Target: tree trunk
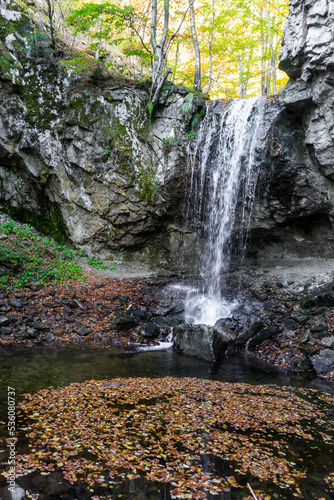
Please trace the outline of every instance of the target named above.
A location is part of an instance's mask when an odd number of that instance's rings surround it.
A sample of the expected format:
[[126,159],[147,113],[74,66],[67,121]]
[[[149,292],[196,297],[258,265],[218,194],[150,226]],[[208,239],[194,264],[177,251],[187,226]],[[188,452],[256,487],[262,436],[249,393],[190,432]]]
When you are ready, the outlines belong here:
[[172,69],[167,67],[167,57],[169,49],[173,40],[177,35],[186,16],[189,8],[192,4],[193,0],[190,0],[190,3],[181,20],[178,27],[172,36],[167,41],[169,25],[169,0],[164,0],[164,21],[163,32],[159,43],[158,45],[156,37],[157,21],[157,0],[152,0],[151,36],[151,45],[153,50],[154,58],[152,73],[152,81],[149,98],[149,102],[154,105],[158,102],[159,94]]
[[209,48],[209,79],[207,87],[205,93],[208,94],[210,90],[212,82],[212,48],[213,36],[213,32],[215,17],[215,0],[212,0],[212,20],[210,37]]
[[248,80],[245,74],[244,62],[243,59],[242,55],[238,54],[239,70],[239,97],[242,98],[242,97],[246,97],[247,90]]
[[175,57],[174,67],[173,76],[173,82],[174,84],[175,76],[176,72],[179,58],[179,50],[180,42],[177,42]]
[[201,93],[201,63],[200,50],[197,36],[195,20],[195,14],[193,4],[194,4],[193,0],[189,0],[189,6],[190,24],[195,54],[195,65],[194,86],[194,90]]
[[55,36],[54,19],[54,0],[46,0],[48,11],[48,16],[50,28],[50,35],[52,46],[53,49],[56,50],[56,40]]
[[263,95],[267,96],[270,94],[270,90],[271,74],[271,58],[269,58],[268,63],[268,65],[266,79],[265,94]]
[[261,92],[262,96],[266,95],[266,61],[265,40],[263,28],[263,12],[262,7],[260,11],[261,39]]
[[100,53],[101,39],[102,21],[102,17],[100,14],[99,21],[99,32],[98,45],[96,49],[95,57],[95,61],[97,62],[99,61]]

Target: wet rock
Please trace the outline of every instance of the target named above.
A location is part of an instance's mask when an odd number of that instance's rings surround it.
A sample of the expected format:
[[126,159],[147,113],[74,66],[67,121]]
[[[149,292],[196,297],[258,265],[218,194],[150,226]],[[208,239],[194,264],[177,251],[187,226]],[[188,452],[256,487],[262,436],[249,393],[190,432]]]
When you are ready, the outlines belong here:
[[327,292],[323,292],[319,294],[317,294],[309,298],[305,303],[304,307],[319,307],[324,306],[329,307],[334,306],[334,291],[331,291]]
[[310,338],[310,331],[305,331],[301,336],[299,342],[301,343],[299,344],[304,344],[308,342]]
[[334,350],[330,349],[325,349],[320,351],[318,355],[312,356],[311,359],[313,366],[317,373],[319,375],[327,377],[334,376]]
[[134,328],[140,324],[140,320],[138,317],[131,314],[124,313],[120,313],[114,318],[110,321],[110,327],[113,329],[120,331],[127,331],[133,328]]
[[312,369],[312,364],[309,358],[302,353],[296,348],[293,348],[290,352],[288,357],[287,360],[288,367],[292,369],[294,371],[307,371],[311,369]]
[[218,333],[221,338],[222,342],[226,344],[232,343],[236,340],[237,336],[236,332],[231,329],[225,324],[219,320],[218,320],[214,326],[214,330]]
[[12,329],[10,328],[4,327],[0,327],[0,334],[6,336],[10,335],[12,333]]
[[298,316],[293,316],[292,319],[293,319],[299,323],[301,325],[305,325],[309,319],[309,316],[307,315],[296,315]]
[[118,295],[105,295],[100,298],[103,300],[113,302],[117,302],[121,305],[125,305],[129,303],[129,299],[127,296],[120,294],[116,294]]
[[175,315],[183,312],[184,310],[184,305],[183,301],[179,299],[167,298],[159,303],[159,304],[151,309],[152,314],[158,316],[162,316],[174,314]]
[[75,329],[75,333],[76,333],[81,336],[86,336],[90,334],[90,330],[84,327],[78,327]]
[[129,309],[126,314],[130,314],[137,318],[138,318],[139,321],[148,321],[150,320],[152,315],[151,314],[150,312],[144,311],[140,309]]
[[233,317],[228,317],[230,318],[221,318],[216,321],[215,326],[216,327],[220,325],[224,325],[231,330],[235,331],[237,329],[238,325],[238,321]]
[[328,348],[334,348],[334,336],[330,337],[328,337],[322,338],[320,342],[321,344],[322,345]]
[[47,324],[36,322],[34,322],[32,326],[37,330],[45,332],[50,330],[50,326]]
[[85,308],[82,304],[81,302],[74,298],[69,304],[69,307],[72,308],[80,308],[81,310],[85,310]]
[[155,339],[156,338],[160,335],[160,329],[156,324],[152,323],[148,323],[147,325],[143,326],[140,330],[141,335],[145,338]]
[[265,294],[261,294],[260,292],[254,289],[250,289],[250,293],[259,301],[262,302],[266,300],[267,298]]
[[251,338],[248,345],[249,349],[250,349],[272,337],[279,332],[279,328],[273,325],[263,329],[255,336]]
[[36,292],[42,290],[45,286],[44,284],[39,282],[34,282],[36,283],[31,284],[31,287],[30,285],[31,290],[35,291]]
[[216,361],[222,357],[226,348],[226,344],[223,341],[220,334],[212,327],[205,325],[200,325],[185,324],[174,327],[173,331],[174,337],[174,348],[179,352],[185,355],[213,362]]
[[328,330],[328,326],[327,322],[326,322],[322,320],[322,321],[314,323],[310,326],[310,330],[313,332],[319,332],[326,331]]
[[288,330],[296,330],[298,327],[299,326],[297,321],[296,321],[291,317],[287,317],[283,318],[281,322],[282,322],[283,326]]
[[20,340],[25,339],[32,339],[37,338],[38,334],[37,330],[36,330],[32,328],[24,329],[25,328],[20,328],[17,332],[13,333],[15,338]]
[[0,307],[0,311],[4,312],[8,312],[11,311],[12,307],[8,305],[3,305]]
[[53,333],[48,333],[46,332],[39,335],[39,340],[40,340],[44,342],[51,342],[55,339],[55,335],[51,334]]
[[0,316],[0,327],[3,327],[9,325],[11,322],[9,318],[5,316]]
[[59,307],[59,304],[55,302],[43,302],[43,306],[47,308],[55,308]]
[[259,320],[252,323],[250,327],[250,332],[255,335],[256,334],[259,332],[266,326],[263,321]]
[[23,304],[21,300],[17,299],[10,299],[8,303],[9,303],[10,306],[16,309],[21,309],[23,306]]

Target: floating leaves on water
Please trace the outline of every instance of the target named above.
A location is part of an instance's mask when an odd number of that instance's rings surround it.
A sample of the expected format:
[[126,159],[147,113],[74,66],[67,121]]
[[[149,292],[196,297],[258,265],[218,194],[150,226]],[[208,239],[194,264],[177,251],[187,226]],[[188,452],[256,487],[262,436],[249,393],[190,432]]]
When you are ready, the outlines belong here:
[[[61,389],[44,389],[33,395],[26,394],[19,410],[19,415],[26,438],[31,446],[30,453],[17,455],[16,476],[23,476],[36,469],[44,473],[59,470],[70,484],[82,481],[93,491],[111,488],[116,485],[141,478],[158,483],[166,483],[173,498],[206,498],[210,495],[220,495],[225,487],[245,488],[250,476],[256,481],[260,498],[271,498],[270,492],[277,488],[302,499],[301,483],[308,473],[312,457],[317,449],[325,450],[329,457],[333,454],[333,421],[329,416],[334,401],[333,396],[312,390],[272,386],[224,383],[192,378],[166,378],[152,379],[120,379],[77,383]],[[324,488],[333,493],[333,471],[323,470]],[[295,445],[304,451],[295,452]]]

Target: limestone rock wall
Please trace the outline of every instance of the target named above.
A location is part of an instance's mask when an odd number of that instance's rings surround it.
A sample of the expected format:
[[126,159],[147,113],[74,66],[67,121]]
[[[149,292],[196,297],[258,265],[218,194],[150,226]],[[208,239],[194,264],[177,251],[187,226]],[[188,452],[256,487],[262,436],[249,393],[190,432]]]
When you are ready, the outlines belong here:
[[291,0],[289,15],[286,22],[280,66],[289,76],[290,80],[279,96],[281,103],[294,112],[302,116],[305,133],[305,141],[313,155],[322,173],[330,179],[334,179],[334,4],[332,0]]
[[106,257],[120,259],[129,258],[166,266],[171,253],[177,255],[179,240],[179,219],[174,207],[178,207],[182,191],[182,172],[184,168],[184,149],[186,125],[196,107],[193,102],[193,96],[183,92],[177,92],[171,87],[162,93],[160,104],[150,120],[147,108],[147,91],[129,82],[109,79],[98,83],[64,70],[60,64],[55,64],[44,41],[35,40],[35,31],[28,12],[15,2],[0,0],[0,208],[23,211],[41,219],[52,214],[55,208],[60,209],[69,237],[74,243]]
[[253,242],[256,250],[262,249],[259,254],[264,259],[272,254],[276,257],[296,256],[301,257],[319,256],[334,257],[334,232],[333,228],[334,206],[334,9],[333,0],[290,0],[289,14],[285,24],[283,45],[280,60],[280,69],[284,70],[291,79],[279,95],[281,110],[273,120],[261,167],[261,173],[257,199],[254,206],[253,227]]

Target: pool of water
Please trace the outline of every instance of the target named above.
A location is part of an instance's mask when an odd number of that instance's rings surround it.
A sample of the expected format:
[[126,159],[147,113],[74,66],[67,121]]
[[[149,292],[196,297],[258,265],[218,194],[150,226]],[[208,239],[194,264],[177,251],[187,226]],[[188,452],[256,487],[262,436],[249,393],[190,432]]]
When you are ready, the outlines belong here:
[[[144,377],[152,378],[169,376],[176,377],[194,377],[225,382],[254,384],[258,385],[275,384],[279,386],[290,386],[314,389],[334,393],[334,384],[312,377],[307,378],[303,375],[294,375],[283,372],[245,354],[229,357],[216,364],[180,355],[171,348],[151,351],[129,350],[122,348],[100,349],[63,349],[40,347],[35,349],[18,348],[1,353],[0,364],[0,415],[5,418],[7,407],[7,385],[15,388],[18,403],[22,394],[35,392],[46,387],[63,387],[75,382],[83,382],[87,380],[100,380],[121,377],[127,378]],[[136,493],[129,493],[127,485],[121,486],[116,496],[126,499],[145,498],[172,498],[167,493],[162,495],[158,486],[153,484],[153,496],[140,496],[136,488]],[[319,478],[309,477],[303,487],[303,493],[317,491],[317,498],[330,498],[318,484]],[[318,447],[319,453],[309,467],[316,472],[321,469],[322,451]],[[248,489],[234,491],[231,499],[243,498]],[[274,498],[290,498],[290,496],[279,496],[280,492],[277,488]],[[300,450],[301,455],[308,451],[304,448]],[[148,483],[143,486],[145,492]],[[332,461],[327,456],[326,461]]]
[[250,357],[246,354],[228,357],[219,363],[213,364],[201,360],[180,355],[172,349],[146,351],[128,350],[121,348],[84,350],[74,349],[60,350],[56,348],[45,347],[29,349],[18,348],[6,353],[2,353],[0,360],[0,385],[1,413],[6,409],[7,401],[7,385],[15,388],[17,395],[34,392],[46,387],[59,387],[68,385],[74,382],[81,382],[92,379],[98,380],[117,377],[160,377],[165,376],[188,377],[195,377],[230,382],[243,382],[255,384],[272,384],[297,386],[306,388],[310,387],[332,392],[334,384],[315,378],[305,378],[305,374],[301,375],[294,375],[282,372],[265,363]]

